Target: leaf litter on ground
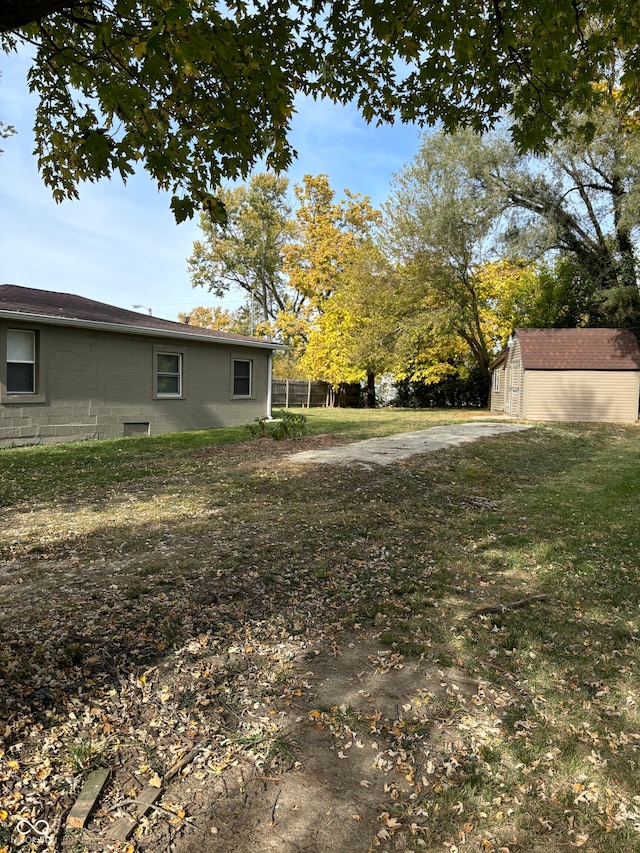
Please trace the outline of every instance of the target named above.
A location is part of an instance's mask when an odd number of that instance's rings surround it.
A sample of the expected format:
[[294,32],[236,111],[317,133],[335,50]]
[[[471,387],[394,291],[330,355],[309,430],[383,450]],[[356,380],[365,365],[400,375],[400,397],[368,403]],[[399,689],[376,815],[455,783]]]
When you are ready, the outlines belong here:
[[[549,427],[409,460],[378,474],[354,468],[298,470],[287,464],[288,446],[267,440],[179,452],[144,476],[84,487],[79,499],[22,501],[1,511],[2,632],[0,786],[0,849],[105,850],[283,850],[301,838],[320,851],[327,817],[313,805],[318,793],[349,777],[360,804],[332,825],[333,840],[359,849],[548,851],[637,849],[640,836],[637,581],[638,430],[571,426]],[[83,831],[71,831],[64,822],[90,771],[109,767],[110,778]],[[163,791],[126,842],[109,842],[109,830],[149,784]],[[335,669],[360,689],[327,696],[327,671]],[[51,833],[34,841],[16,831],[21,820],[47,821]],[[336,439],[312,437],[295,444],[295,450]],[[532,603],[514,610],[507,605],[530,597]]]

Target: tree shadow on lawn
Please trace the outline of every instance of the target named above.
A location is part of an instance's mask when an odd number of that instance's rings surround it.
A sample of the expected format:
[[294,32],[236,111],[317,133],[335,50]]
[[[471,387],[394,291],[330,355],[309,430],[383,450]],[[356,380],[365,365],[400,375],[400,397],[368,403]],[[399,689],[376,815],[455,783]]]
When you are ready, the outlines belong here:
[[[18,543],[5,553],[1,701],[9,766],[3,785],[6,797],[31,786],[31,808],[41,816],[65,812],[75,797],[78,776],[93,766],[90,755],[82,766],[78,745],[94,744],[94,758],[120,768],[111,801],[155,771],[162,775],[191,743],[208,742],[206,760],[225,774],[234,735],[269,730],[269,718],[294,726],[296,700],[308,726],[303,695],[317,695],[303,683],[306,655],[326,654],[343,629],[368,630],[375,645],[381,636],[397,652],[416,653],[433,674],[449,666],[476,683],[489,681],[510,696],[503,703],[504,730],[515,737],[518,720],[540,725],[538,689],[566,690],[567,708],[588,700],[609,714],[605,699],[624,692],[630,675],[617,667],[615,649],[631,659],[635,635],[616,613],[572,615],[573,593],[535,571],[533,557],[543,544],[536,528],[523,524],[514,543],[512,525],[503,510],[521,488],[531,489],[557,470],[556,445],[573,441],[576,464],[585,459],[580,437],[539,436],[532,442],[529,434],[422,457],[373,473],[353,467],[303,471],[265,456],[230,471],[234,500],[230,506],[222,481],[140,488],[140,500],[153,494],[159,503],[154,521],[136,519],[136,507],[116,492],[106,508],[113,511],[121,499],[129,520],[115,524],[98,512],[90,530],[69,533],[70,523],[38,545],[36,517],[27,549]],[[551,602],[481,620],[468,617],[479,605],[521,598],[523,593],[551,593]],[[570,682],[587,640],[590,648],[600,642],[602,669]],[[621,747],[608,772],[621,787],[628,781],[628,750]],[[617,708],[616,728],[624,730],[628,708]],[[493,555],[502,535],[507,543],[499,560]],[[258,763],[266,769],[270,762],[257,749]],[[437,719],[451,719],[457,713],[447,708]],[[272,772],[291,766],[280,757]],[[465,823],[450,815],[450,826]],[[360,822],[347,816],[345,827]],[[510,547],[519,557],[504,557]]]
[[[341,540],[335,528],[331,539],[332,571],[328,566],[328,553],[307,562],[291,528],[291,546],[286,550],[269,527],[252,530],[251,541],[239,546],[234,528],[197,521],[183,524],[181,538],[168,546],[164,530],[132,524],[99,529],[92,535],[68,536],[17,556],[5,584],[12,611],[29,618],[5,619],[1,691],[7,772],[0,786],[0,805],[10,804],[11,797],[27,789],[30,813],[53,824],[69,810],[78,792],[79,780],[95,765],[107,765],[114,771],[92,832],[109,832],[108,811],[153,773],[163,776],[190,744],[204,745],[206,791],[185,795],[183,785],[168,788],[174,801],[187,802],[205,830],[216,826],[217,849],[259,850],[269,825],[271,849],[294,850],[299,843],[321,845],[315,849],[366,849],[378,829],[389,780],[402,779],[393,762],[374,771],[370,765],[387,746],[381,741],[376,752],[368,721],[380,713],[381,703],[371,694],[364,700],[357,690],[380,688],[369,655],[379,648],[374,637],[357,645],[358,661],[332,656],[346,618],[362,605],[353,592],[366,581],[367,543],[349,540],[354,550],[334,549]],[[352,730],[370,736],[365,748],[343,740],[350,773],[337,753],[335,721],[309,718],[317,703],[344,705],[347,717],[363,701],[369,713]],[[387,673],[394,714],[382,705],[387,729],[403,713],[396,710],[429,683],[398,661]],[[278,822],[272,818],[273,787],[257,768],[268,768],[269,775],[291,769],[293,785],[280,789]],[[295,767],[285,754],[270,755],[274,725],[285,732],[293,753],[305,763]],[[314,691],[322,666],[339,672],[345,687],[333,685],[333,692]],[[157,548],[145,553],[122,551],[121,543],[154,543]],[[165,845],[165,825],[150,832],[151,850]],[[246,754],[229,746],[257,736],[256,749]],[[420,717],[423,739],[429,735],[431,709]],[[350,668],[359,688],[347,687]],[[105,850],[104,836],[89,849]],[[21,798],[13,803],[22,815],[26,804]],[[203,838],[196,834],[196,849],[205,850]],[[275,547],[280,549],[280,563],[273,564]],[[371,545],[380,564],[380,544]]]

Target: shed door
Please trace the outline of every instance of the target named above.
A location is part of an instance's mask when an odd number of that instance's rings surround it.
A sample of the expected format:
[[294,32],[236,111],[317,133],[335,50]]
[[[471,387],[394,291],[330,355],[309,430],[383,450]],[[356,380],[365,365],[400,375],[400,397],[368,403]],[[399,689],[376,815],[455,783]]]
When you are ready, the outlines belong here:
[[509,386],[508,399],[508,415],[516,417],[520,415],[520,390],[521,375],[520,362],[513,362],[510,366]]

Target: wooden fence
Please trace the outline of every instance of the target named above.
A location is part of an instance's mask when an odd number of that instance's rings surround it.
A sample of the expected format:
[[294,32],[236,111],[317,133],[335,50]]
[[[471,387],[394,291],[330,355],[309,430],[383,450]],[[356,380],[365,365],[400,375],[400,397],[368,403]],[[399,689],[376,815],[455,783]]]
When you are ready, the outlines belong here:
[[330,407],[361,407],[363,403],[362,389],[359,383],[343,384],[337,389],[333,389],[328,382],[317,381],[278,379],[272,379],[272,407]]
[[272,380],[272,407],[320,407],[328,405],[330,388],[328,383],[319,381],[303,380],[276,379]]

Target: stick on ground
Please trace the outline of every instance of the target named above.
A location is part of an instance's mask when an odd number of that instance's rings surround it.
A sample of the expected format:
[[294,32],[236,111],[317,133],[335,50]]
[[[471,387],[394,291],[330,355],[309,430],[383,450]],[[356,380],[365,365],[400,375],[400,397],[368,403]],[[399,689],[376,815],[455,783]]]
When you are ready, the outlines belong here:
[[548,602],[548,596],[544,595],[532,595],[520,600],[506,604],[492,605],[480,608],[474,611],[470,614],[470,618],[495,613],[501,613],[509,610],[518,609],[529,605],[535,602]]

